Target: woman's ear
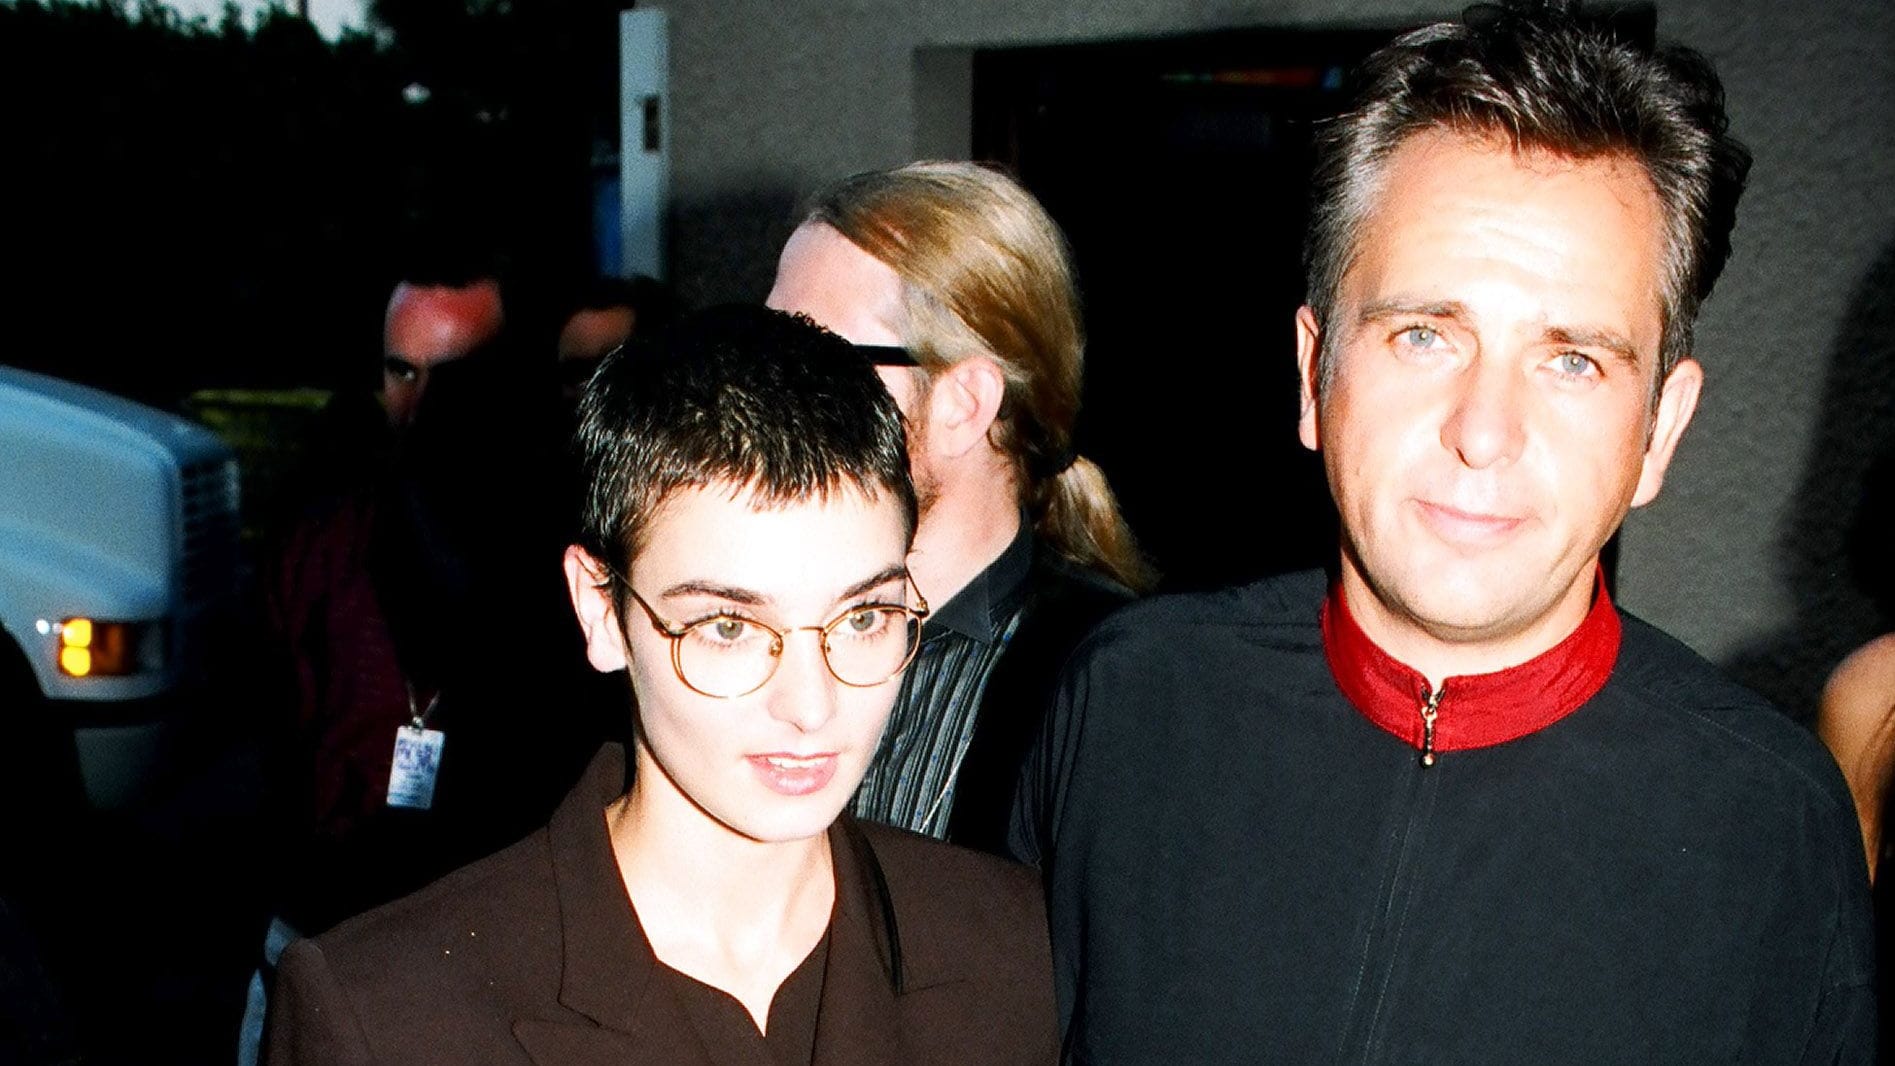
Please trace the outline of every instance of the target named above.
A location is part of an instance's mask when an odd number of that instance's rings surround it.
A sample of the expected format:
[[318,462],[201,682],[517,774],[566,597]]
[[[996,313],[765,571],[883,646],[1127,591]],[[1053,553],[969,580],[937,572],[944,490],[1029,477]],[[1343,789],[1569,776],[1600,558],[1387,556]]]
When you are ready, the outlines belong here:
[[618,623],[611,594],[610,573],[604,565],[577,544],[566,549],[563,563],[571,602],[584,637],[588,661],[600,672],[611,672],[625,669],[628,664],[623,633]]

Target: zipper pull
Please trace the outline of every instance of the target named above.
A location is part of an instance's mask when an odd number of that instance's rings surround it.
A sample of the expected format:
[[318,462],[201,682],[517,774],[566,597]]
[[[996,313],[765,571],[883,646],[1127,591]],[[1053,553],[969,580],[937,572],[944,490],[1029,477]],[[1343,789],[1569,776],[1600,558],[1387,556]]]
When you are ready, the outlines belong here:
[[1424,767],[1432,767],[1435,763],[1434,747],[1436,722],[1439,711],[1439,705],[1445,691],[1445,683],[1428,693],[1420,710],[1424,731],[1420,763]]

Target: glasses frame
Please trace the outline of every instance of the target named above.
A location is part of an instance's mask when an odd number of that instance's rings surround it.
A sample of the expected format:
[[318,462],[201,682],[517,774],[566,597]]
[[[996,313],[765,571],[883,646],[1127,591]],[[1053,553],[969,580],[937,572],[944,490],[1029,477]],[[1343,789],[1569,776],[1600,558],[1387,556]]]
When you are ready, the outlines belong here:
[[919,368],[922,364],[909,347],[898,345],[873,345],[859,344],[854,346],[855,350],[866,358],[874,366]]
[[[753,694],[767,685],[781,664],[789,635],[806,630],[820,634],[819,649],[824,667],[838,683],[853,688],[873,688],[900,675],[913,660],[921,644],[919,629],[930,613],[930,608],[909,574],[903,573],[904,582],[914,593],[918,606],[876,601],[848,607],[824,624],[779,628],[754,618],[723,613],[714,614],[694,623],[682,624],[666,620],[640,595],[627,579],[618,577],[630,598],[642,608],[655,631],[670,640],[670,660],[678,680],[693,692],[714,699],[737,699]],[[686,675],[681,663],[683,639],[693,630],[723,618],[732,618],[771,632],[776,641],[770,667],[757,684],[743,691],[727,695],[709,692],[695,685]],[[917,634],[900,663],[886,676],[875,682],[857,683],[842,677],[830,662],[828,637],[831,631],[856,613],[869,608],[897,610],[907,615]]]

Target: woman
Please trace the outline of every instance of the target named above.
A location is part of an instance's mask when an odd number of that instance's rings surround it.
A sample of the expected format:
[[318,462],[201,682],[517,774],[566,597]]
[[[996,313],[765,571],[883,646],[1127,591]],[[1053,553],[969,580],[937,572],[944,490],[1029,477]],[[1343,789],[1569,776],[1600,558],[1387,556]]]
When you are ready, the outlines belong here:
[[1817,731],[1838,761],[1854,798],[1862,830],[1870,880],[1874,881],[1887,846],[1883,817],[1887,806],[1891,768],[1895,768],[1895,632],[1876,638],[1851,653],[1830,676],[1824,690],[1816,724]]
[[1050,970],[1037,879],[1022,867],[838,816],[871,759],[927,609],[904,567],[916,515],[897,409],[870,368],[841,340],[789,315],[733,307],[695,319],[657,345],[608,358],[583,398],[578,442],[586,495],[581,542],[566,552],[568,585],[593,666],[628,672],[637,708],[628,790],[624,753],[605,747],[545,830],[410,897],[285,952],[271,1034],[272,1062],[808,1063],[1051,1062],[1054,1055]]
[[[1895,845],[1889,826],[1895,823],[1895,791],[1889,787],[1895,772],[1895,632],[1882,634],[1852,651],[1831,673],[1824,688],[1814,726],[1841,767],[1859,817],[1876,913],[1877,967],[1880,975],[1880,1049],[1883,1059],[1895,1058],[1895,981],[1888,976],[1895,971],[1895,878],[1879,877]],[[1869,594],[1883,620],[1895,619],[1895,567],[1888,550],[1895,527],[1895,449],[1884,449],[1866,473],[1861,501],[1850,534],[1850,561],[1861,589]]]

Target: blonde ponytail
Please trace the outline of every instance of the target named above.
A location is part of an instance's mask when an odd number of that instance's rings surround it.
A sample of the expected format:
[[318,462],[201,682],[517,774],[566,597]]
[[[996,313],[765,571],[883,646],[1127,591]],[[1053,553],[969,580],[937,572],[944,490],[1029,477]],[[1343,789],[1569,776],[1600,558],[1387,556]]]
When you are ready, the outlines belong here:
[[1060,554],[1142,593],[1155,585],[1155,572],[1139,552],[1101,469],[1072,453],[1072,434],[1081,395],[1084,340],[1070,256],[1064,237],[1036,199],[1014,180],[992,168],[964,162],[920,162],[892,170],[854,175],[817,196],[806,221],[825,224],[895,271],[903,281],[904,342],[924,369],[938,368],[977,354],[992,359],[1006,379],[1006,394],[992,432],[993,445],[1014,460],[1023,504],[1035,521],[1036,532]]
[[1157,585],[1159,574],[1139,549],[1135,536],[1119,511],[1117,500],[1101,468],[1082,456],[1075,456],[1069,468],[1036,484],[1029,510],[1035,521],[1036,532],[1063,555],[1078,564],[1097,571],[1138,593],[1148,593]]

